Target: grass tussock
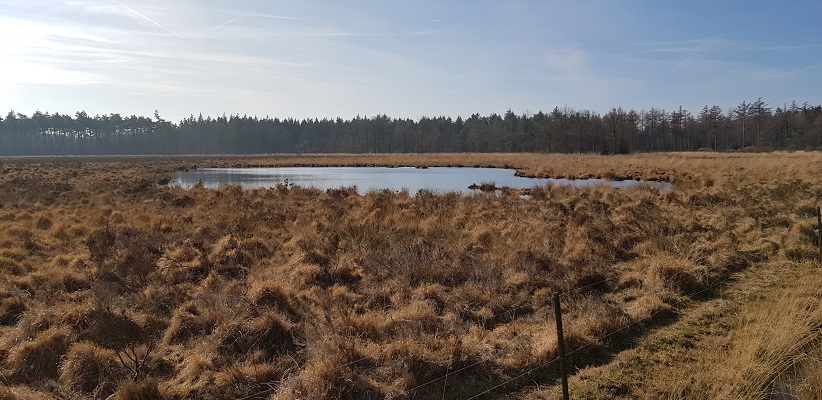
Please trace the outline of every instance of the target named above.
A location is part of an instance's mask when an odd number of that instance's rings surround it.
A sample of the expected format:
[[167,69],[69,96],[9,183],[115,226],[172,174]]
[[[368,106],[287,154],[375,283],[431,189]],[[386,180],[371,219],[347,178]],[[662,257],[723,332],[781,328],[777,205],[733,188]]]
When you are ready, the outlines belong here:
[[13,381],[30,383],[45,379],[54,379],[58,377],[58,369],[62,358],[67,352],[72,340],[69,329],[63,328],[52,328],[36,335],[32,340],[24,342],[10,349],[6,357],[5,363],[9,371],[9,375]]
[[[0,177],[0,356],[3,382],[14,387],[5,391],[20,398],[49,390],[78,397],[151,398],[240,398],[257,394],[279,398],[466,398],[538,366],[557,353],[550,294],[562,292],[566,336],[579,366],[595,361],[611,344],[602,338],[612,333],[637,334],[631,327],[677,315],[679,307],[728,274],[766,260],[818,258],[813,221],[822,193],[818,184],[822,156],[808,153],[699,154],[609,156],[481,155],[314,156],[308,157],[202,160],[207,165],[451,165],[513,167],[522,175],[556,177],[619,177],[673,181],[676,189],[547,186],[531,189],[528,198],[506,189],[470,195],[376,191],[360,196],[353,188],[323,191],[297,187],[245,190],[235,187],[179,189],[158,185],[173,169],[190,167],[189,161],[74,163],[22,163]],[[45,180],[65,183],[55,187],[37,182]],[[805,383],[819,378],[808,371]],[[798,362],[787,369],[800,371]]]
[[74,393],[95,398],[106,398],[112,395],[116,390],[119,382],[128,377],[126,368],[119,360],[117,354],[112,350],[102,348],[87,342],[80,342],[72,345],[62,361],[58,380],[63,387]]

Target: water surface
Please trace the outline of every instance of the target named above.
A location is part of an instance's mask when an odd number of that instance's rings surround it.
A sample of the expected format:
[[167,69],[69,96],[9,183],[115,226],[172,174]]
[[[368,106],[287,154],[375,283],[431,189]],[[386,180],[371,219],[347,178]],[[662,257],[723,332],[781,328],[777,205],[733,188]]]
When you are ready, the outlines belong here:
[[396,191],[406,189],[412,194],[424,188],[439,193],[453,192],[468,193],[475,192],[468,188],[471,184],[493,183],[498,187],[506,186],[517,189],[530,188],[552,184],[568,185],[577,187],[608,184],[617,187],[628,187],[640,184],[647,184],[667,191],[671,188],[671,184],[658,182],[645,182],[633,180],[613,181],[598,179],[554,179],[517,177],[514,169],[445,167],[418,168],[408,167],[399,168],[379,167],[285,167],[281,168],[205,168],[187,171],[179,171],[172,174],[170,185],[188,189],[200,182],[206,187],[215,188],[225,185],[237,185],[244,188],[270,188],[282,184],[316,188],[322,190],[350,187],[356,187],[359,194],[386,189]]

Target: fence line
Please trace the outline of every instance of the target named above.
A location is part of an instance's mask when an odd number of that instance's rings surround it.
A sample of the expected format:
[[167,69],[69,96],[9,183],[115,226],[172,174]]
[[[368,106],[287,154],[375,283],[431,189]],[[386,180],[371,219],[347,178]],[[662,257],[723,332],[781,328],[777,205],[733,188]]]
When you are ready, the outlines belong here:
[[[538,369],[549,365],[560,360],[559,358],[555,358],[549,361],[520,374],[469,398],[468,400],[474,399],[489,393],[498,388],[506,385],[529,374]],[[607,334],[593,340],[586,344],[567,353],[567,355],[573,354],[620,332],[624,331],[632,326],[641,324],[643,321],[636,321],[625,326],[615,330]],[[698,291],[688,294],[688,296],[694,296],[716,287],[720,284],[728,282],[732,277],[729,276],[721,280],[719,280],[708,286]],[[651,314],[652,317],[668,310],[658,310]]]
[[[537,370],[559,361],[558,357],[543,363],[492,387],[469,398],[469,400],[477,398],[532,373]],[[572,350],[565,355],[568,356],[581,351],[612,336],[638,325],[642,325],[643,321],[635,321],[602,336],[595,338],[584,345]],[[455,374],[490,360],[490,355],[475,362],[453,371],[449,367],[446,374],[415,386],[405,391],[412,392],[443,379],[447,380],[448,376]],[[727,282],[732,279],[732,274],[728,274],[725,278],[717,280],[703,288],[686,295],[690,297],[698,295]],[[565,296],[582,291],[609,281],[619,279],[615,276],[604,278],[595,282],[570,290],[564,294]],[[817,207],[817,233],[816,242],[822,255],[822,207]],[[514,307],[484,318],[475,323],[484,325],[488,320],[517,311],[529,304],[519,304]],[[370,359],[376,360],[376,356],[368,355],[322,372],[327,373]],[[273,382],[266,382],[266,385],[272,385],[267,389],[237,400],[247,400],[270,393],[278,388]],[[651,313],[649,317],[651,319],[660,313],[668,311],[666,308]],[[685,277],[673,282],[677,285],[692,277]],[[443,386],[443,398],[445,397],[447,384]],[[499,350],[505,350],[506,346]]]
[[[453,371],[449,370],[443,375],[420,384],[405,391],[409,393],[444,379],[451,375],[456,374],[492,359],[492,355],[488,355],[475,362],[462,367]],[[554,358],[546,362],[530,369],[491,388],[469,398],[473,399],[488,393],[498,388],[506,385],[541,368],[545,367],[559,360],[559,358]],[[568,352],[565,356],[569,356],[605,339],[636,325],[640,325],[644,321],[635,321],[600,337],[594,339],[582,346]],[[314,374],[329,373],[358,363],[370,359],[376,360],[378,356],[368,355],[335,367]],[[236,400],[248,400],[271,393],[279,388],[273,381],[264,383],[271,386],[266,389]],[[489,320],[515,311],[524,307],[529,304],[520,304],[512,308],[481,319],[483,326]],[[564,294],[566,296],[617,278],[619,277],[607,277],[598,281],[569,291]],[[716,281],[702,289],[686,295],[690,297],[700,294],[730,280],[730,276]],[[650,318],[669,310],[663,309],[651,313]],[[692,278],[688,276],[673,282],[675,285]],[[516,342],[512,340],[508,344],[497,351],[505,350],[510,344]],[[443,386],[443,397],[446,391],[446,386]],[[299,380],[305,380],[301,376]]]
[[[600,337],[596,338],[587,344],[571,351],[566,355],[570,355],[590,346],[607,338],[632,326],[642,324],[644,321],[636,321]],[[700,290],[687,295],[692,296],[700,294],[706,291],[730,280],[730,276],[724,279],[715,281],[714,283]],[[428,381],[413,387],[406,391],[411,392],[425,386],[440,380],[446,376],[442,376]],[[457,373],[491,359],[488,357],[454,371],[453,373]],[[677,284],[681,283],[692,277],[685,277],[673,282]],[[651,317],[655,316],[659,313],[669,311],[666,309],[659,310],[651,314]],[[543,365],[547,365],[558,360],[559,359],[554,359]],[[510,383],[510,379],[502,384]],[[506,347],[501,348],[505,349]]]

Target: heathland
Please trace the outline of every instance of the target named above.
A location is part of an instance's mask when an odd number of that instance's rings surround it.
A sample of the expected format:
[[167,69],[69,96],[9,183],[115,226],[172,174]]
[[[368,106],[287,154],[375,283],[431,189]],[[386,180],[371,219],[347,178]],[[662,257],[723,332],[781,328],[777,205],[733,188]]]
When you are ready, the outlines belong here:
[[[551,295],[560,291],[567,346],[572,352],[572,391],[577,398],[764,398],[777,391],[819,399],[822,379],[818,365],[822,322],[816,220],[822,197],[822,154],[813,152],[747,154],[702,152],[617,155],[481,154],[79,158],[9,158],[0,160],[0,379],[0,397],[16,399],[67,398],[246,398],[299,399],[556,397],[557,347]],[[171,171],[198,166],[282,166],[375,165],[512,167],[526,176],[658,180],[674,183],[674,189],[549,186],[531,189],[528,197],[508,190],[468,195],[377,191],[360,196],[353,188],[323,191],[289,186],[250,190],[233,187],[180,189],[166,186]]]

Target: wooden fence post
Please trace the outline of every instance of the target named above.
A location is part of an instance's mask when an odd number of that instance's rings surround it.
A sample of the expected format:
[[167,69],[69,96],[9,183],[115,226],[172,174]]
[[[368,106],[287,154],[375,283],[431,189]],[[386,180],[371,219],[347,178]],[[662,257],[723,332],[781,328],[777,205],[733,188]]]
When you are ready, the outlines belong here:
[[560,294],[557,292],[553,292],[553,298],[558,344],[558,348],[563,397],[564,400],[569,400],[569,392],[567,376],[567,368],[565,356],[565,348],[562,324],[560,302]]
[[821,209],[819,205],[817,208],[817,243],[820,253],[820,257],[822,257],[822,207]]

